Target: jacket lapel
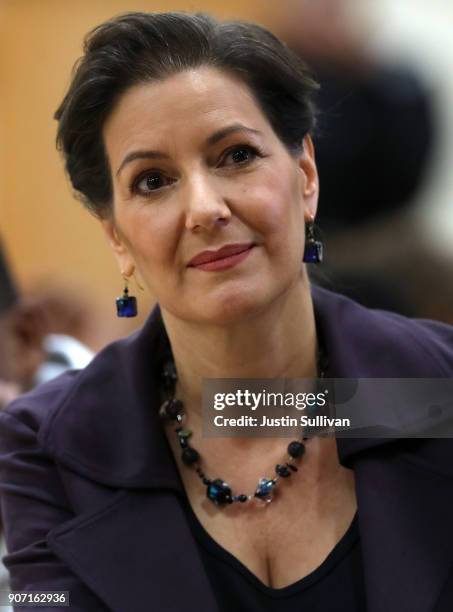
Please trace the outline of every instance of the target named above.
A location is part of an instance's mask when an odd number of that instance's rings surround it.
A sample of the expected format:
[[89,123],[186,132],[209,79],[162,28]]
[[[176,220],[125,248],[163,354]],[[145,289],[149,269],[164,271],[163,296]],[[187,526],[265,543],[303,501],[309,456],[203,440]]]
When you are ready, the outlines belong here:
[[79,517],[51,531],[48,536],[48,543],[54,551],[113,612],[123,612],[128,609],[137,612],[161,611],[170,612],[192,611],[218,612],[218,608],[182,510],[173,492],[161,490],[121,491],[109,504],[96,513]]

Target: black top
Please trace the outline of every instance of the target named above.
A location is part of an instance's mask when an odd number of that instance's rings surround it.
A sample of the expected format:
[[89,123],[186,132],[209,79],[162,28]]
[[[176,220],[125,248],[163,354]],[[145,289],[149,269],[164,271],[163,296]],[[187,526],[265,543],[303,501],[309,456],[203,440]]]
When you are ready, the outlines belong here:
[[241,562],[213,539],[204,528],[193,511],[185,495],[182,504],[198,547],[202,561],[216,597],[221,612],[296,612],[300,610],[307,612],[365,612],[366,604],[357,513],[345,534],[318,568],[298,581],[286,587],[278,589],[267,587]]

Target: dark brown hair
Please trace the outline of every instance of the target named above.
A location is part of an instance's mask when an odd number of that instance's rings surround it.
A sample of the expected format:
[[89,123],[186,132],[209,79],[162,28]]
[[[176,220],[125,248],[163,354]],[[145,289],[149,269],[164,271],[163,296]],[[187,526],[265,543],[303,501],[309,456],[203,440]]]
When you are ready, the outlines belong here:
[[103,23],[87,35],[84,45],[84,54],[76,64],[69,89],[55,114],[58,121],[57,146],[64,156],[67,172],[77,195],[96,216],[102,218],[110,214],[112,201],[111,175],[102,137],[102,126],[121,95],[133,85],[162,79],[187,69],[208,65],[233,74],[247,84],[279,138],[290,151],[300,150],[304,136],[314,129],[315,110],[312,98],[317,86],[304,63],[275,36],[260,26],[243,22],[218,22],[206,14],[169,13],[128,13]]

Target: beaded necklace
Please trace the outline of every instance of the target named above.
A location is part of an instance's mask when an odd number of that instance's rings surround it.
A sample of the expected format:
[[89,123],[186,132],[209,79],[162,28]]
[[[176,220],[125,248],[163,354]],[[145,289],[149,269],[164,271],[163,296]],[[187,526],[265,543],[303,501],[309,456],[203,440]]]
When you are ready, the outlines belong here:
[[[169,397],[162,404],[158,414],[165,423],[176,422],[175,430],[181,450],[181,458],[183,463],[189,467],[194,467],[198,476],[206,487],[206,494],[209,500],[218,506],[222,506],[236,502],[245,503],[256,499],[267,504],[271,502],[279,480],[290,477],[292,473],[299,471],[295,464],[305,455],[306,443],[310,438],[303,435],[298,439],[291,441],[287,447],[287,458],[275,466],[275,476],[271,478],[261,477],[255,490],[252,494],[233,494],[230,485],[221,478],[208,478],[200,466],[201,458],[197,450],[189,445],[189,440],[193,432],[182,425],[188,420],[182,401],[174,397],[177,379],[176,366],[170,357],[164,366],[162,375],[164,389]],[[318,378],[325,378],[328,365],[328,359],[324,348],[319,341],[318,345],[317,364]]]

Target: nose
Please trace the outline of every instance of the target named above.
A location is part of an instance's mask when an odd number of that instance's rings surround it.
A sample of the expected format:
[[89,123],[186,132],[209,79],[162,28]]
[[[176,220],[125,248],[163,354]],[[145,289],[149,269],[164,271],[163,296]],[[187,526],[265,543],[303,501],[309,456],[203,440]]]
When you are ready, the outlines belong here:
[[197,232],[204,229],[210,231],[218,227],[228,225],[232,215],[231,211],[224,198],[215,187],[209,177],[201,176],[192,177],[186,193],[186,212],[185,225],[188,230]]

